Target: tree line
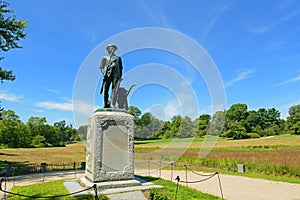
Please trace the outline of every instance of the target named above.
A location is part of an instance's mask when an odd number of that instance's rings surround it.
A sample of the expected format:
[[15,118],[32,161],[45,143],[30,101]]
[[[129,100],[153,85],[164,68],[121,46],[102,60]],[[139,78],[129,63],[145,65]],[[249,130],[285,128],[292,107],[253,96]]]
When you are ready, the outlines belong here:
[[26,123],[23,123],[20,119],[18,115],[16,115],[14,111],[10,110],[2,110],[2,118],[0,121],[0,146],[8,148],[17,148],[40,147],[52,147],[65,146],[65,144],[75,141],[80,141],[80,139],[76,129],[73,128],[72,125],[68,125],[64,120],[56,122],[52,125],[46,124],[47,121],[45,117],[30,117]]
[[266,136],[270,136],[282,134],[295,134],[300,135],[300,105],[296,105],[289,108],[289,115],[286,120],[281,119],[279,110],[272,108],[261,108],[257,110],[252,110],[248,111],[248,107],[246,104],[239,103],[231,105],[228,110],[218,111],[212,115],[204,114],[193,120],[187,116],[183,117],[179,115],[174,116],[168,121],[161,121],[149,112],[142,114],[138,107],[130,106],[128,111],[134,116],[135,126],[135,137],[145,139],[160,138],[162,139],[175,138],[202,137],[207,134],[236,139],[255,138]]

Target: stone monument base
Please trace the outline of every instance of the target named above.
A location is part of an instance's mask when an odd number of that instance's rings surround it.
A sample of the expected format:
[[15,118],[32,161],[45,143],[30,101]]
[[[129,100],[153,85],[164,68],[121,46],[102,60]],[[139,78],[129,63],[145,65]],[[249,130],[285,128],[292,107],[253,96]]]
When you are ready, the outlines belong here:
[[89,181],[87,178],[84,177],[79,179],[80,184],[87,188],[91,187],[95,184],[97,185],[97,189],[99,190],[112,189],[119,188],[123,188],[135,186],[139,186],[142,184],[139,181],[135,180],[128,180],[114,181],[96,182],[97,183]]
[[88,128],[86,148],[86,163],[85,178],[93,183],[106,184],[105,182],[118,181],[116,182],[127,181],[127,183],[134,183],[134,127],[133,116],[125,112],[118,110],[101,109],[96,111],[89,119]]

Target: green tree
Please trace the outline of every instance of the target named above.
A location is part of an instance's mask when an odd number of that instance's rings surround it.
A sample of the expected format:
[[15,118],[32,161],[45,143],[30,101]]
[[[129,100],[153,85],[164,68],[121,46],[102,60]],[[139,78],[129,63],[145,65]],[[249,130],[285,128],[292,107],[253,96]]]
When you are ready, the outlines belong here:
[[222,135],[224,127],[225,121],[226,112],[224,111],[217,111],[213,116],[210,122],[210,126],[208,132],[209,135],[213,135],[218,136]]
[[60,145],[63,146],[65,145],[65,138],[66,140],[65,134],[66,126],[66,122],[67,121],[63,120],[59,122],[55,122],[53,126],[56,127],[59,133],[60,137]]
[[300,104],[296,105],[295,105],[289,108],[289,116],[287,117],[286,126],[286,130],[291,133],[299,135],[300,133]]
[[254,132],[259,134],[260,135],[261,135],[262,129],[259,124],[259,119],[258,117],[257,112],[258,111],[252,110],[248,112],[248,115],[246,119],[244,125],[245,123],[245,128],[247,132]]
[[204,115],[200,115],[199,118],[195,119],[194,123],[193,124],[195,136],[200,137],[201,137],[207,134],[208,133],[209,123],[210,125],[211,116],[207,114],[202,114]]
[[[257,121],[257,125],[258,125],[262,128],[264,136],[265,135],[269,134],[273,135],[277,133],[272,133],[269,131],[273,129],[268,129],[269,128],[275,125],[279,126],[281,124],[280,113],[279,111],[274,108],[267,109],[265,108],[260,108],[256,113],[257,117],[256,115]],[[266,133],[267,128],[268,130]]]
[[[27,21],[21,20],[17,20],[15,15],[11,15],[15,12],[11,9],[8,9],[9,4],[5,1],[1,1],[0,4],[0,51],[5,52],[15,48],[21,48],[21,47],[18,43],[20,39],[24,39],[27,35],[23,32],[27,25]],[[3,81],[7,80],[12,81],[16,78],[12,70],[7,70],[3,69],[0,65],[0,82],[3,83]],[[3,110],[3,109],[0,104],[0,120],[2,119],[1,114]],[[0,56],[0,60],[2,60],[4,56]]]
[[162,127],[157,133],[157,137],[159,138],[166,139],[170,138],[171,134],[171,123],[168,121],[164,122],[163,121],[163,125]]
[[246,119],[248,115],[247,106],[246,104],[236,103],[238,104],[235,104],[231,105],[231,106],[226,112],[226,119],[228,119],[230,121],[235,121],[239,122]]
[[179,132],[177,135],[178,138],[187,138],[192,137],[194,136],[193,131],[193,123],[191,118],[187,116],[183,117],[185,118],[182,118],[180,125]]
[[180,134],[179,130],[181,125],[182,119],[183,118],[179,115],[175,115],[177,116],[173,116],[171,119],[171,128],[169,138],[173,138]]
[[73,128],[74,127],[70,124],[66,126],[65,132],[64,134],[67,142],[74,142],[75,140],[78,141],[80,140],[78,136],[77,130]]
[[43,127],[41,132],[40,135],[44,137],[46,141],[45,140],[46,144],[44,144],[48,147],[55,146],[60,146],[60,135],[58,131],[55,127],[48,124],[45,124]]
[[147,126],[151,121],[153,116],[150,112],[146,112],[148,113],[143,114],[140,119],[138,123],[140,126]]
[[135,137],[140,138],[156,138],[160,130],[163,126],[163,122],[158,119],[150,113],[148,112],[143,115],[136,126],[136,132]]
[[139,108],[134,106],[129,106],[128,110],[129,114],[133,115],[136,119],[137,118],[141,115],[141,112]]
[[27,125],[32,137],[34,137],[38,135],[41,135],[43,131],[46,121],[46,118],[44,117],[30,117],[27,122],[26,125]]
[[30,137],[32,138],[32,142],[31,145],[35,147],[58,146],[59,146],[60,135],[59,134],[58,130],[54,127],[48,124],[46,124],[47,121],[45,117],[30,117],[27,122],[26,125],[30,133]]
[[24,33],[24,29],[25,29],[27,25],[27,21],[23,20],[17,20],[15,15],[11,15],[15,12],[11,9],[8,9],[9,4],[5,1],[1,1],[0,4],[0,21],[1,25],[0,34],[1,38],[0,39],[1,43],[0,44],[0,49],[3,51],[8,51],[11,49],[18,48],[22,48],[18,43],[20,39],[25,39],[26,35],[26,33]]
[[238,139],[242,139],[249,138],[249,135],[247,133],[245,128],[240,122],[236,121],[231,121],[228,125],[228,129],[229,130],[225,131],[224,135],[229,138]]
[[40,135],[37,135],[33,137],[32,140],[32,146],[37,148],[41,147],[45,147],[46,145],[46,139],[45,137]]
[[88,128],[88,125],[84,125],[80,126],[77,130],[77,132],[79,136],[81,139],[82,140],[86,140]]
[[15,114],[15,112],[11,110],[4,110],[3,113],[3,120],[0,121],[0,143],[10,148],[13,148],[24,147],[23,143],[22,138],[26,137],[27,132],[25,127],[24,129],[24,125],[19,118],[19,116]]

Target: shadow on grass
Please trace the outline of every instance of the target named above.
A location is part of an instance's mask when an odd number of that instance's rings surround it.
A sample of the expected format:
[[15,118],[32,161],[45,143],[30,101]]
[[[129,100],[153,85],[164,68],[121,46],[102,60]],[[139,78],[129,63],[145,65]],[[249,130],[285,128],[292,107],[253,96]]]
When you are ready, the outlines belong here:
[[16,154],[6,153],[2,153],[1,151],[0,156],[18,156]]
[[157,180],[159,180],[159,178],[148,176],[141,176],[135,175],[136,178],[137,176],[137,178],[145,181],[150,182]]

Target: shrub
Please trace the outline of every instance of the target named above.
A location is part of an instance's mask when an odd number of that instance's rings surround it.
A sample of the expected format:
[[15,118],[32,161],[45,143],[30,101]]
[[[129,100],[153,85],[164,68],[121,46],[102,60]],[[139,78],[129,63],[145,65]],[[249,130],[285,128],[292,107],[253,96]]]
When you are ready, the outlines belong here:
[[260,135],[257,133],[249,133],[247,134],[251,137],[249,138],[260,138]]

